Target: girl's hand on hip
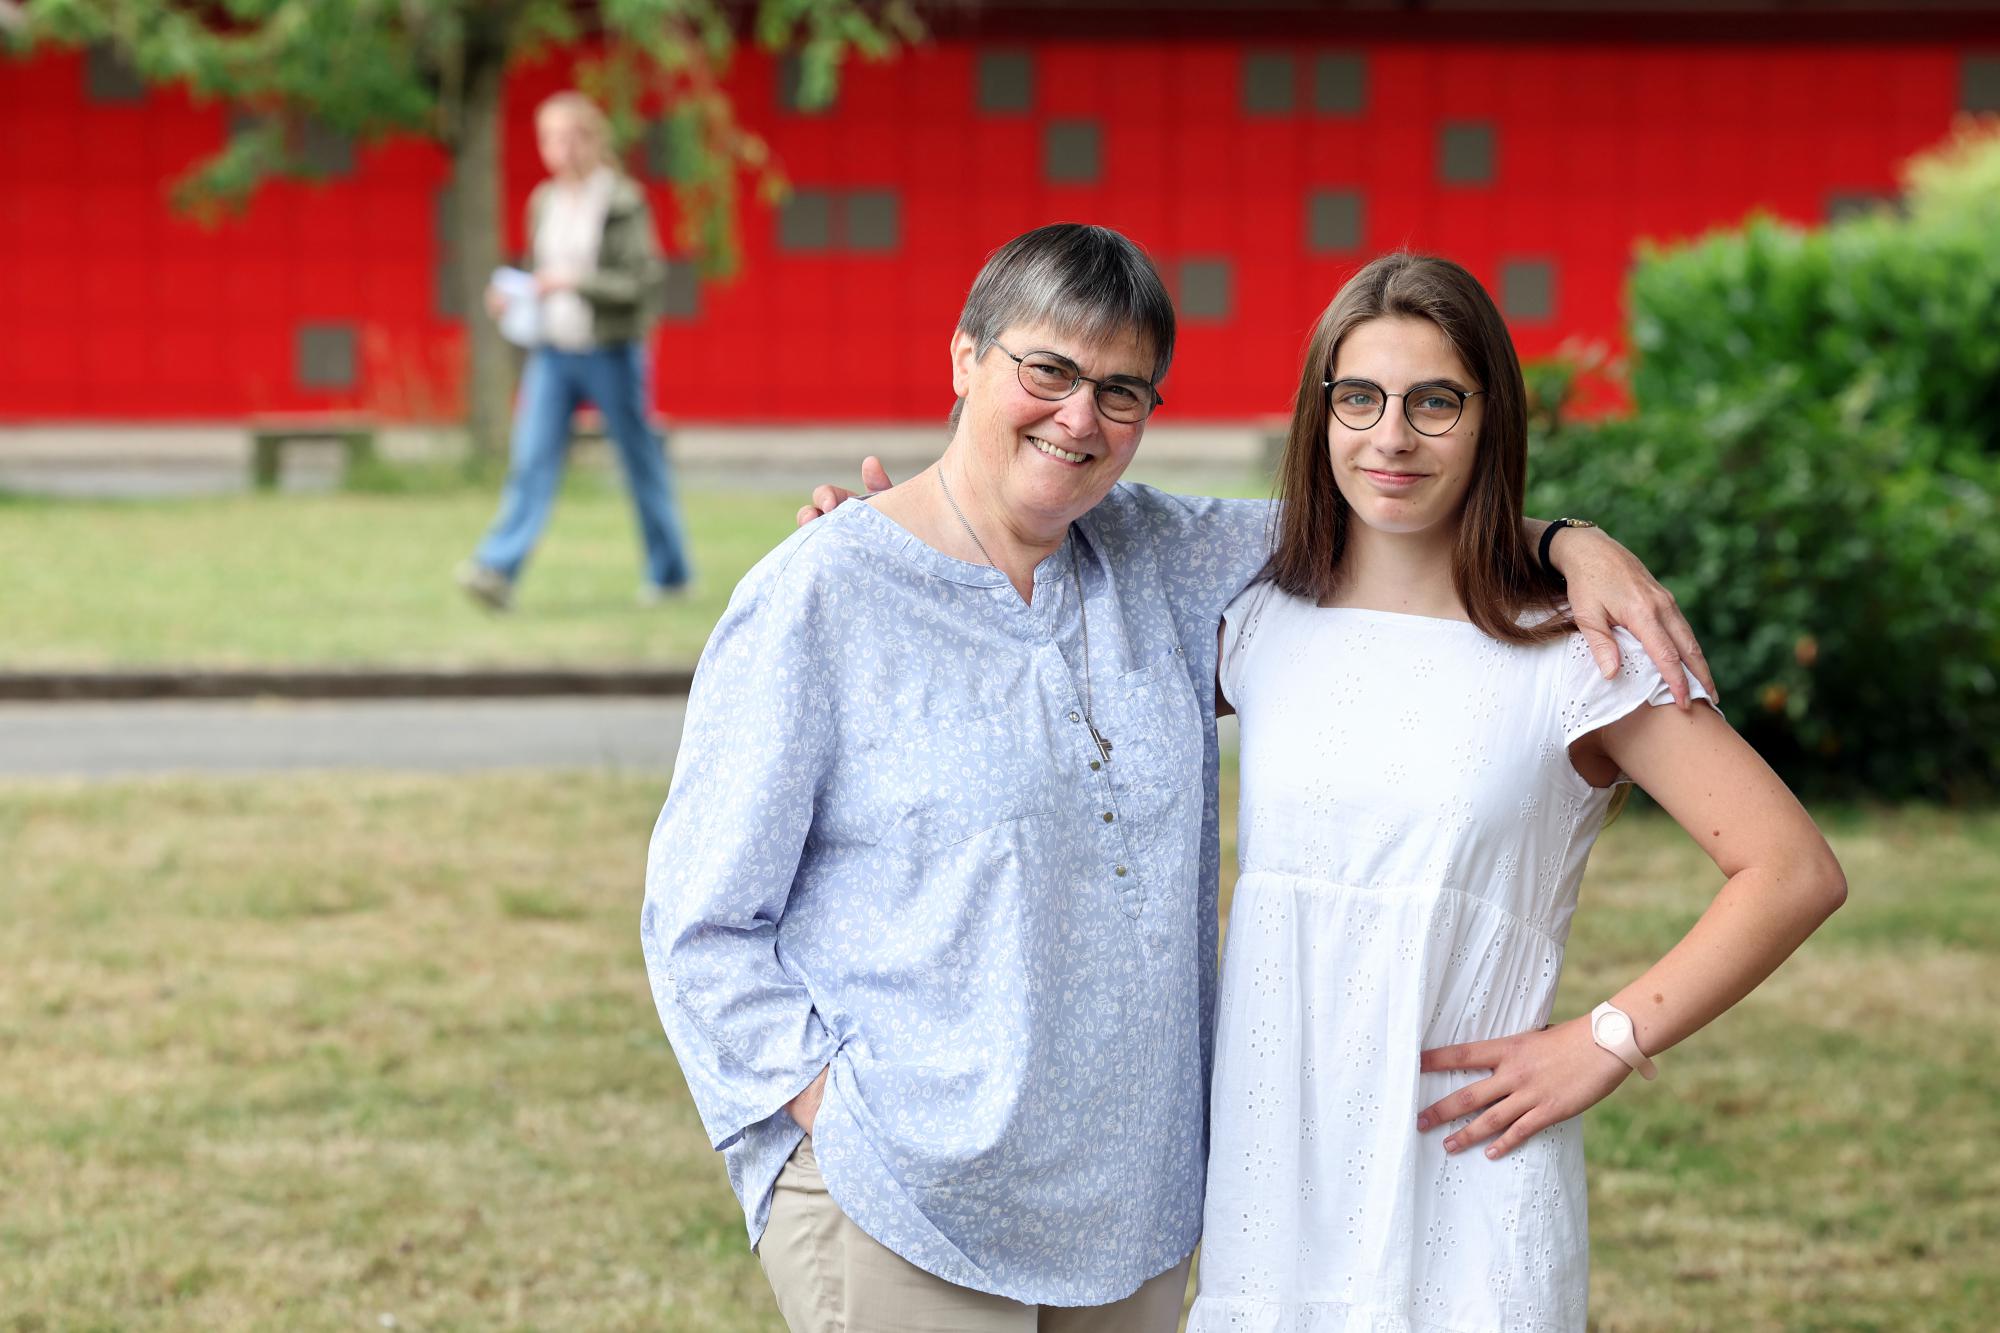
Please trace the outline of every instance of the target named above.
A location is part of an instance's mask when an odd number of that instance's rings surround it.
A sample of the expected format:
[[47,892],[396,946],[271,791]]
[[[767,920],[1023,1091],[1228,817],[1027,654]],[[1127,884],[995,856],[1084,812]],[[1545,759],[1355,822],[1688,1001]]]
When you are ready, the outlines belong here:
[[1490,1076],[1450,1094],[1418,1113],[1417,1128],[1421,1132],[1476,1114],[1474,1122],[1453,1132],[1445,1141],[1446,1152],[1455,1153],[1499,1135],[1484,1155],[1497,1159],[1549,1125],[1574,1117],[1609,1095],[1633,1071],[1616,1055],[1596,1045],[1586,1015],[1558,1025],[1502,1038],[1423,1051],[1419,1067],[1425,1072],[1491,1070]]

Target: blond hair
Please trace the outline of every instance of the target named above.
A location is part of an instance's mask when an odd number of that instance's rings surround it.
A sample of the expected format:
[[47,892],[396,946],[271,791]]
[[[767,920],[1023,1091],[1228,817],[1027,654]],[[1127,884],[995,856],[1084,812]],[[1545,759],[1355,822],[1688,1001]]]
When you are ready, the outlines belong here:
[[582,92],[566,90],[551,95],[538,104],[534,115],[538,124],[544,116],[559,112],[571,115],[594,142],[598,164],[617,167],[617,159],[612,149],[610,122],[600,107]]

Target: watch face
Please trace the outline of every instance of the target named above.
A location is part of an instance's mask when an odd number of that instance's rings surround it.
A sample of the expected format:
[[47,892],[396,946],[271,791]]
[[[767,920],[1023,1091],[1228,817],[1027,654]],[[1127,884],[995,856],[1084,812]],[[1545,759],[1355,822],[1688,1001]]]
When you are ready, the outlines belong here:
[[1631,1026],[1629,1020],[1621,1013],[1606,1013],[1599,1021],[1597,1031],[1602,1040],[1612,1043],[1621,1043],[1631,1036]]

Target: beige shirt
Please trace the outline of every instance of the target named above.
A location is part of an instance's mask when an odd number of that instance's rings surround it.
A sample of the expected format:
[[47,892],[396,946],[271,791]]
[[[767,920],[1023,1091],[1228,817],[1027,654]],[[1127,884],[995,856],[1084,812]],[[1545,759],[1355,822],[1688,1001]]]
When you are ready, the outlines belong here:
[[[580,183],[555,182],[533,239],[535,268],[577,281],[596,269],[606,217],[616,178],[610,167],[600,167]],[[573,290],[549,292],[543,299],[543,333],[548,344],[566,350],[589,350],[596,346],[590,302]]]

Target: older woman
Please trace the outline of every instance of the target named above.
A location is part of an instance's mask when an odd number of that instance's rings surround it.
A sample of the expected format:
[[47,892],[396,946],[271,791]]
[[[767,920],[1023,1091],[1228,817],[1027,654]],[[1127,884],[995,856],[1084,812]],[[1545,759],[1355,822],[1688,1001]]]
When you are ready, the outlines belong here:
[[[1220,611],[1266,562],[1267,505],[1177,496],[1117,482],[1137,447],[1174,349],[1174,312],[1155,269],[1131,241],[1102,228],[1061,224],[1025,234],[995,253],[975,282],[951,342],[954,434],[938,464],[869,503],[845,505],[794,535],[745,577],[701,659],[672,788],[652,841],[642,932],[656,1002],[707,1130],[727,1165],[782,1313],[795,1330],[1172,1330],[1200,1225],[1216,953],[1217,805],[1213,692]],[[1642,580],[1608,542],[1609,582],[1629,592]]]

